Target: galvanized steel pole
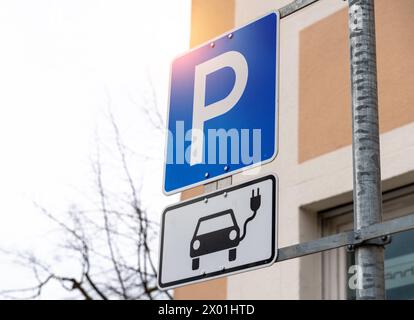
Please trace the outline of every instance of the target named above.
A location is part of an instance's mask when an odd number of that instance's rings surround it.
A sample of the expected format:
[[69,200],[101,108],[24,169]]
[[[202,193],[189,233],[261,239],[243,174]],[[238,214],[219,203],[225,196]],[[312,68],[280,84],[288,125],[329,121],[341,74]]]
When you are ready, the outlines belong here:
[[[374,0],[349,0],[349,30],[352,90],[353,142],[354,208],[354,228],[356,232],[360,229],[382,221],[382,203],[378,111],[377,81]],[[355,248],[355,256],[359,274],[358,279],[358,287],[356,291],[357,299],[385,299],[384,270],[384,246],[369,244],[363,244]]]

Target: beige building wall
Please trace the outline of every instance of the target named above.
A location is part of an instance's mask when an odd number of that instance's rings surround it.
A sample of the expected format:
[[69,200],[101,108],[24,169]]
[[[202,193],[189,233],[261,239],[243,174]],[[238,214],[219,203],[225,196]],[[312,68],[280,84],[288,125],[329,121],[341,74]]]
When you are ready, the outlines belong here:
[[[280,51],[279,153],[275,161],[262,167],[260,173],[273,172],[279,175],[279,248],[320,237],[321,233],[317,212],[352,200],[352,169],[349,56],[346,2],[338,0],[321,0],[316,3],[282,20],[280,27]],[[376,0],[379,95],[380,108],[383,188],[387,190],[414,181],[414,89],[414,61],[411,57],[414,47],[414,0]],[[175,298],[281,299],[322,298],[322,255],[313,255],[303,258],[277,263],[270,267],[192,286],[180,288],[175,291]],[[193,25],[192,44],[197,44],[233,27],[238,26],[291,2],[291,0],[256,1],[252,0],[216,1],[193,0]],[[220,28],[208,17],[200,18],[204,13],[219,12],[223,23]],[[241,173],[233,177],[233,184],[252,178]],[[204,192],[202,187],[182,195],[187,197]],[[210,25],[217,34],[203,33]],[[207,4],[213,6],[206,9]]]

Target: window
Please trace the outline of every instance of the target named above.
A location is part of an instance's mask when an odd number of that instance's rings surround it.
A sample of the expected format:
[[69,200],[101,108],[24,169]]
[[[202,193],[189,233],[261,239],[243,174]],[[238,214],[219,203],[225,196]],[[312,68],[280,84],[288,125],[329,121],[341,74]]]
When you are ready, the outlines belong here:
[[231,214],[230,213],[226,213],[221,215],[206,219],[200,220],[199,226],[197,231],[196,234],[199,235],[209,233],[226,228],[233,227],[234,225]]
[[[411,230],[392,235],[392,242],[385,247],[385,281],[387,299],[414,299],[414,230]],[[351,267],[355,264],[353,252],[347,252],[345,248],[341,248],[323,253],[322,258],[322,264],[323,268],[322,272],[323,286],[322,290],[324,299],[355,299],[355,291],[350,286],[355,270]],[[414,214],[414,185],[410,185],[383,194],[383,216],[384,220],[388,220],[410,214]],[[337,208],[321,212],[322,224],[322,232],[324,236],[346,231],[352,230],[353,226],[353,221],[352,204],[348,204]]]

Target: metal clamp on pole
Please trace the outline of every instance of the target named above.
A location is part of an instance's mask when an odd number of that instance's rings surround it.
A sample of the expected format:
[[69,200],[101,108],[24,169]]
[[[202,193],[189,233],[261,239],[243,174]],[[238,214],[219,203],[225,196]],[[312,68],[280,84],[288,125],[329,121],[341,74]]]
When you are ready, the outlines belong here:
[[[361,245],[366,246],[372,245],[373,246],[380,246],[384,247],[386,245],[390,244],[393,238],[389,235],[385,235],[380,237],[372,239],[367,240],[359,241],[355,243],[347,245],[347,250],[348,252],[352,252]],[[360,239],[359,233],[355,233],[355,239],[358,237]]]

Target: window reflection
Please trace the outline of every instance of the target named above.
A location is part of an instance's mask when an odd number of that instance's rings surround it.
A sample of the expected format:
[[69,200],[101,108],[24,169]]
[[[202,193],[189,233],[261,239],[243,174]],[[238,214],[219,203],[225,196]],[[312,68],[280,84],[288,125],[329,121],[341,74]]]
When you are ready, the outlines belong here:
[[[414,230],[392,235],[392,242],[385,247],[385,277],[386,297],[390,300],[400,300],[414,299]],[[348,285],[349,280],[352,275],[347,273],[347,298],[351,300],[355,300],[355,290],[350,289]],[[347,266],[346,270],[348,271],[350,266],[355,264],[354,253],[347,253]]]

